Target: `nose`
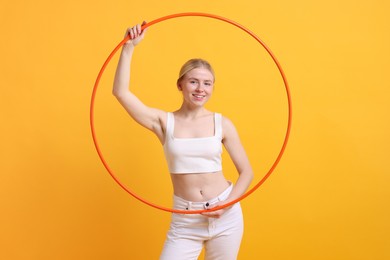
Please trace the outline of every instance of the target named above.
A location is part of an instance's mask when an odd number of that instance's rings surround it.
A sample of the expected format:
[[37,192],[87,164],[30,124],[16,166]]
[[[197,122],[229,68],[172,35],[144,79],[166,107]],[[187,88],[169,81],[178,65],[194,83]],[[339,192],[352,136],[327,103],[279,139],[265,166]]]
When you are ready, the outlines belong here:
[[202,84],[198,84],[196,88],[196,91],[199,92],[203,92],[203,89]]

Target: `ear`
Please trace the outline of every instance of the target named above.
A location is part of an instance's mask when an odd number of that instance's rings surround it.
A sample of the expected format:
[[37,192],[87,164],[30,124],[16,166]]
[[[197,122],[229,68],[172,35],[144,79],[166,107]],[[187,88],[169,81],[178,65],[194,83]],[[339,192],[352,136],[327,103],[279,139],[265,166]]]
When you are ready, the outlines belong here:
[[179,91],[182,91],[182,88],[180,82],[177,82],[177,87]]

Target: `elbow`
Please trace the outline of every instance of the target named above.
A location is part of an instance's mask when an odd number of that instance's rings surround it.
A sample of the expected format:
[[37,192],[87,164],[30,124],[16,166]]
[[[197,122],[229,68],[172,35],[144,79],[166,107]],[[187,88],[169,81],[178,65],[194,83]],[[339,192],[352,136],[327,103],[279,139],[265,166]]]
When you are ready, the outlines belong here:
[[128,86],[122,82],[115,80],[114,85],[113,83],[112,93],[115,97],[119,98],[125,95],[127,94],[125,93],[129,91]]
[[245,179],[248,184],[249,184],[253,181],[254,177],[254,175],[253,171],[251,167],[247,167],[249,168],[242,169],[241,171],[237,171],[239,172],[240,178],[241,178]]
[[254,178],[254,174],[252,170],[250,170],[248,176],[249,181],[252,182]]
[[115,88],[113,88],[112,93],[112,95],[118,98],[120,95],[120,91],[119,91]]
[[254,174],[252,169],[250,167],[246,172],[245,170],[246,176],[247,178],[250,183],[252,182],[254,178]]
[[115,91],[112,91],[112,95],[118,99],[120,95]]
[[123,91],[117,90],[114,88],[112,92],[112,95],[118,99],[119,100],[121,100],[125,95],[125,93]]

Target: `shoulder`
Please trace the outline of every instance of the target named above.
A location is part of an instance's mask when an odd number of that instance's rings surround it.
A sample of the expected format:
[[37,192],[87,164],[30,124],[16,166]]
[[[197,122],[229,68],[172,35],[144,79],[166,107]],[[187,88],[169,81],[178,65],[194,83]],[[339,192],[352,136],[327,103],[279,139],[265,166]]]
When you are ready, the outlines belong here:
[[221,115],[222,122],[223,136],[224,139],[228,137],[234,135],[232,136],[236,135],[236,131],[237,132],[234,124],[228,117]]
[[227,117],[219,113],[216,113],[220,115],[222,123],[222,126],[225,127],[225,126],[228,127],[234,127],[234,125],[232,121]]

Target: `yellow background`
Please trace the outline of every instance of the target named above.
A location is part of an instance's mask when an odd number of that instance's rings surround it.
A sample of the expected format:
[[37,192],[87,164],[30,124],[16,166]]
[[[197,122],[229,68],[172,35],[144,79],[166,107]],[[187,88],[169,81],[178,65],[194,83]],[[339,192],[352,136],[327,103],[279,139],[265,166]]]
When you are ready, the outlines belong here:
[[[244,25],[255,33],[269,46],[283,66],[291,88],[294,113],[291,138],[280,164],[264,185],[242,202],[246,227],[239,259],[352,259],[390,259],[390,168],[389,164],[390,96],[388,73],[390,66],[390,3],[381,0],[309,1],[202,0],[140,1],[2,1],[0,11],[0,87],[0,130],[0,259],[157,259],[168,227],[170,214],[149,207],[132,198],[115,183],[104,168],[94,148],[89,127],[89,104],[93,85],[99,69],[110,52],[121,40],[127,26],[173,13],[193,11],[212,13],[227,17]],[[236,124],[255,170],[255,183],[259,181],[270,167],[280,148],[286,125],[287,105],[283,84],[275,66],[260,45],[240,30],[217,20],[191,17],[166,21],[150,27],[146,38],[134,55],[132,88],[146,104],[173,111],[180,103],[181,98],[174,84],[180,65],[189,58],[200,57],[210,60],[217,73],[216,90],[208,108],[224,113]],[[132,122],[110,94],[117,55],[108,67],[102,79],[96,98],[96,130],[103,153],[117,176],[129,187],[148,200],[170,208],[171,186],[161,147],[156,138]],[[235,179],[235,170],[224,152],[225,172],[229,179]]]

